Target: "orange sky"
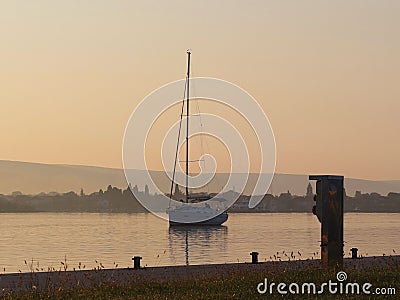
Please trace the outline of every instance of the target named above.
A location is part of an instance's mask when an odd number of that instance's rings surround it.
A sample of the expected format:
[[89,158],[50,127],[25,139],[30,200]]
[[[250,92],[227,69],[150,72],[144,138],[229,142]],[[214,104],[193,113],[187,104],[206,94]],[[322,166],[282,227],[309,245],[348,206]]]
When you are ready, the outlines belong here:
[[400,179],[400,84],[400,1],[251,1],[234,3],[230,1],[62,1],[33,1],[9,1],[0,3],[0,100],[1,106],[0,129],[0,159],[25,161],[122,167],[121,154],[123,133],[130,114],[143,97],[161,85],[184,77],[187,47],[193,51],[193,76],[210,76],[230,81],[242,87],[257,99],[269,118],[274,131],[277,145],[277,173],[333,173],[368,179]]

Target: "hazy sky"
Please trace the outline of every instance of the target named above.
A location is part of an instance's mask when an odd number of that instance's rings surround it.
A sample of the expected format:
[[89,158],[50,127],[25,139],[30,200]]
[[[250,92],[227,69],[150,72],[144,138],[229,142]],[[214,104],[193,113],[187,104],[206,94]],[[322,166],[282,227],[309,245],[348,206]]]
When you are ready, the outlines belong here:
[[400,179],[400,1],[204,1],[53,1],[0,1],[0,100],[1,106],[0,129],[0,159],[25,161],[121,167],[121,146],[125,126],[131,113],[142,98],[161,85],[184,77],[187,47],[193,51],[193,75],[215,77],[231,81],[251,93],[260,103],[270,120],[277,142],[277,171],[283,173],[329,173],[369,179]]

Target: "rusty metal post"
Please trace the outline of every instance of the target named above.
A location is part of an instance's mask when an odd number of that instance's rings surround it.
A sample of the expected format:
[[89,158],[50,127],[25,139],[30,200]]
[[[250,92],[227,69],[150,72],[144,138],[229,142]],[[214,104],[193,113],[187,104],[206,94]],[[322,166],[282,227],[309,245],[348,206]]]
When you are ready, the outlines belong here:
[[341,268],[343,265],[343,198],[344,194],[343,189],[344,176],[322,175],[311,175],[308,179],[317,181],[316,196],[316,205],[313,210],[321,223],[321,259],[323,266],[336,266]]

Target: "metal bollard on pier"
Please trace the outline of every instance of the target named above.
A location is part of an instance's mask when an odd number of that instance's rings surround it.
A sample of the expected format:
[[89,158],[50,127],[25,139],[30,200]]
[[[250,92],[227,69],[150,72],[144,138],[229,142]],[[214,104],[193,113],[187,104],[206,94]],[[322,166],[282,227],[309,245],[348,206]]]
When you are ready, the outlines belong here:
[[250,254],[252,257],[252,262],[250,263],[254,264],[257,264],[258,262],[258,257],[259,253],[257,252],[251,252]]
[[358,248],[352,248],[350,249],[352,253],[352,259],[357,259],[358,255],[357,257]]
[[138,269],[142,268],[140,266],[140,260],[143,258],[139,256],[134,256],[132,259],[134,263],[134,269]]

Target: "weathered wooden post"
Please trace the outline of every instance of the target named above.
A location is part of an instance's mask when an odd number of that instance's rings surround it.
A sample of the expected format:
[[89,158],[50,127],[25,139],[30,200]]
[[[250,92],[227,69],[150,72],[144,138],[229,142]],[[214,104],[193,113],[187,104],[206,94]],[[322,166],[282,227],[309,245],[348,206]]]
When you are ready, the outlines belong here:
[[317,217],[321,224],[321,260],[323,266],[336,266],[341,268],[343,265],[343,200],[344,194],[343,187],[344,177],[342,176],[326,175],[310,175],[308,180],[316,180],[316,194],[314,197],[316,204],[313,208],[313,212]]

